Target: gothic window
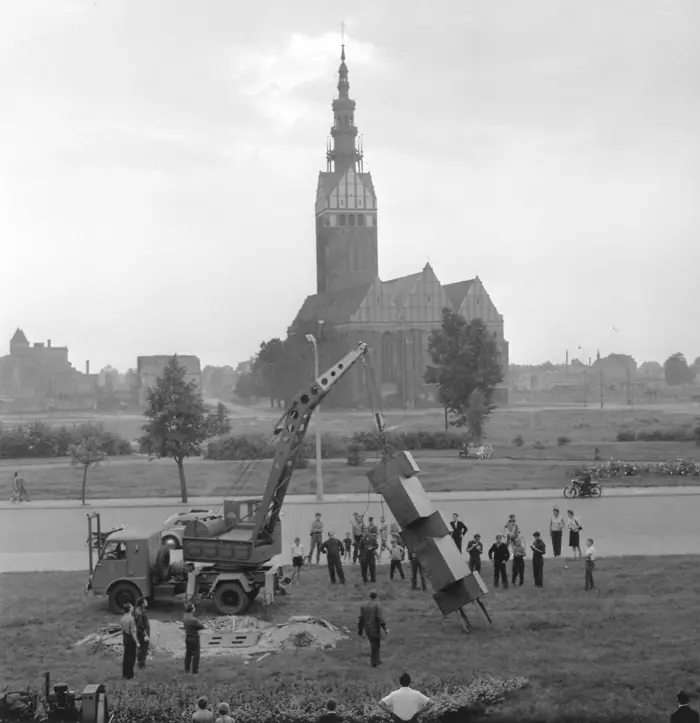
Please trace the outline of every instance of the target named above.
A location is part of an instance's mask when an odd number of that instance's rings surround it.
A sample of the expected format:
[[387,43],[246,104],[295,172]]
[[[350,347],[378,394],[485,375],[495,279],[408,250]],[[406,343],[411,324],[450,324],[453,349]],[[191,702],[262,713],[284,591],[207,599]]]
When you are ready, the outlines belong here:
[[348,214],[348,221],[350,226],[354,226],[355,224],[355,214]]
[[339,225],[341,226],[345,226],[346,224],[346,214],[340,214],[339,217]]
[[358,207],[362,208],[363,203],[362,199],[359,199],[358,197],[357,203]]
[[359,226],[364,226],[365,224],[365,217],[363,214],[359,214],[357,218],[357,222]]
[[382,336],[381,345],[381,373],[382,381],[390,383],[396,380],[395,366],[394,343],[391,333],[387,332]]
[[340,206],[343,207],[344,207],[345,202],[344,199],[341,199],[340,202]]

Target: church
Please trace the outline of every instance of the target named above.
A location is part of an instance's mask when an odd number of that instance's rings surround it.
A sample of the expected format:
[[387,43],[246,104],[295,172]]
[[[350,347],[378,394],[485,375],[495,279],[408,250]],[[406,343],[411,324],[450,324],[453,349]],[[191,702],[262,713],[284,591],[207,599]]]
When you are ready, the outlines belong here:
[[[508,344],[504,335],[504,321],[479,277],[443,285],[428,262],[418,273],[386,281],[380,280],[378,256],[378,202],[371,174],[363,169],[364,152],[357,144],[358,129],[355,123],[356,102],[349,95],[348,68],[343,44],[339,70],[338,97],[333,100],[332,144],[327,148],[327,169],[319,173],[315,206],[316,230],[317,293],[306,298],[293,325],[318,321],[332,325],[352,349],[360,340],[368,343],[376,383],[389,406],[409,408],[434,404],[436,389],[424,383],[425,366],[431,364],[428,342],[431,331],[441,326],[443,308],[448,307],[470,321],[479,317],[493,335],[500,352],[505,378],[508,368]],[[352,378],[353,397],[359,401],[366,396],[361,371]],[[507,386],[496,389],[494,401],[499,404],[507,404]]]

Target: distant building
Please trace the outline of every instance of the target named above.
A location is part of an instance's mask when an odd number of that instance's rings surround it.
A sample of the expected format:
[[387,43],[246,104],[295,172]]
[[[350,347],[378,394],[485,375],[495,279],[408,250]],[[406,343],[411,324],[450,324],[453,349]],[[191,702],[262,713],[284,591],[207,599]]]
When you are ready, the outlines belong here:
[[[166,365],[173,355],[157,355],[153,356],[143,356],[137,357],[137,372],[140,379],[139,404],[143,407],[147,404],[148,390],[156,385],[157,379],[162,377]],[[201,364],[198,357],[186,355],[178,357],[178,362],[186,369],[185,382],[194,381],[200,393],[202,389],[202,377]]]

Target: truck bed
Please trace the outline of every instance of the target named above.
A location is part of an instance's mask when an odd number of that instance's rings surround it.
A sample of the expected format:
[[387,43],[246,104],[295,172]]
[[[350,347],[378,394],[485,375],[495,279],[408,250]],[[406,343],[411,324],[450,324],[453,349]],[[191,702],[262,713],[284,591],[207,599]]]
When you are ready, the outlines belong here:
[[253,546],[251,539],[252,526],[242,525],[228,530],[215,537],[205,538],[184,537],[182,545],[184,561],[219,565],[223,567],[246,565],[258,565],[281,553],[281,540],[277,534],[273,543]]

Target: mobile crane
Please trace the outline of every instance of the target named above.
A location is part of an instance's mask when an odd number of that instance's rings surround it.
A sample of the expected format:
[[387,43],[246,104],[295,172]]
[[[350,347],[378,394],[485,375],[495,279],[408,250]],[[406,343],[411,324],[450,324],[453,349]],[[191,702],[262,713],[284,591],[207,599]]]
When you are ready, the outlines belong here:
[[[98,512],[89,516],[90,574],[85,593],[108,596],[111,611],[120,613],[125,603],[134,604],[137,598],[144,597],[154,603],[174,600],[180,596],[212,600],[219,614],[236,615],[244,613],[261,590],[265,590],[266,602],[271,601],[278,589],[278,570],[271,560],[282,552],[280,514],[313,412],[327,394],[368,352],[368,344],[361,344],[293,398],[273,433],[276,447],[271,469],[263,497],[243,500],[223,500],[223,515],[212,520],[193,520],[187,524],[182,541],[182,562],[170,563],[170,549],[162,544],[160,531],[136,531],[126,528],[105,534],[101,532]],[[99,554],[93,566],[93,550]],[[93,521],[97,522],[97,531],[93,530]]]

